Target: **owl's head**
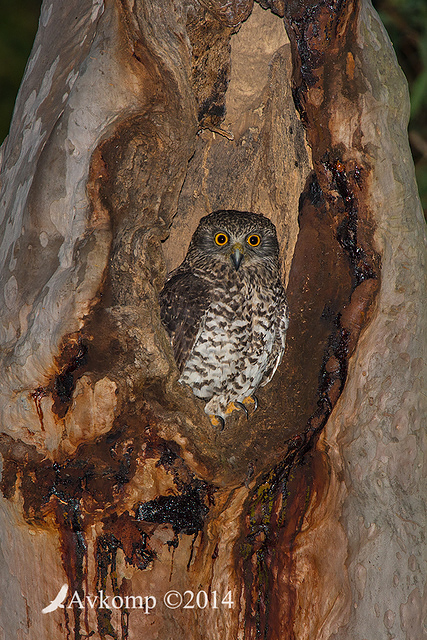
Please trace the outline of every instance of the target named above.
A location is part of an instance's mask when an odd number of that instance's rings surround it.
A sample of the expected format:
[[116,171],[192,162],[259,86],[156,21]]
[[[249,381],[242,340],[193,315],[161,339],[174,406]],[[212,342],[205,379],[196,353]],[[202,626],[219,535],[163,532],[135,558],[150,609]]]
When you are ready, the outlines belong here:
[[260,214],[230,210],[218,210],[202,218],[192,238],[186,258],[193,267],[205,269],[216,268],[222,264],[232,268],[236,271],[245,270],[249,267],[261,264],[275,269],[278,265],[279,248],[275,226],[269,219]]

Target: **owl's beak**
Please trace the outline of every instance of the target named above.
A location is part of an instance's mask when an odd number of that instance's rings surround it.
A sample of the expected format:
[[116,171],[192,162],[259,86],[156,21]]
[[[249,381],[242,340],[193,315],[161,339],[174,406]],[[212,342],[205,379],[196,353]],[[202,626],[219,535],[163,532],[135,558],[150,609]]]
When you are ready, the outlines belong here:
[[231,258],[235,267],[236,271],[238,270],[242,260],[244,256],[243,252],[243,248],[241,244],[237,242],[232,248]]

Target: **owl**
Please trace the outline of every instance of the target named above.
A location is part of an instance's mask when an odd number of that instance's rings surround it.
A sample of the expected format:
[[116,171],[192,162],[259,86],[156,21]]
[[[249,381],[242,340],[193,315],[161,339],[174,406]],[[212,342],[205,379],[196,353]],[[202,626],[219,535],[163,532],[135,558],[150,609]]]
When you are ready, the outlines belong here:
[[194,394],[205,402],[205,412],[210,416],[212,423],[224,425],[225,418],[237,407],[248,413],[248,407],[257,408],[256,390],[270,381],[282,359],[288,323],[288,311],[285,292],[280,276],[279,249],[275,227],[272,222],[261,214],[231,210],[218,210],[202,218],[191,240],[188,251],[182,264],[169,275],[160,296],[161,319],[170,337],[176,362],[180,372],[179,381],[190,386]]

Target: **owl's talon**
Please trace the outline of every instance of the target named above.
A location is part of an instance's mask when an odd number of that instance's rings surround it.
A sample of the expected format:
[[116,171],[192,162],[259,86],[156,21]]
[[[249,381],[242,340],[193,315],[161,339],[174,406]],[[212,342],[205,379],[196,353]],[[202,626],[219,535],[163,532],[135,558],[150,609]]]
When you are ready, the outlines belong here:
[[215,415],[211,414],[210,416],[209,414],[209,418],[213,427],[220,427],[221,432],[224,429],[225,425],[225,420],[221,417],[223,416]]
[[247,419],[249,418],[249,412],[246,406],[241,402],[236,401],[234,404],[236,407],[244,411]]
[[244,399],[242,403],[245,407],[246,410],[249,414],[249,408],[251,413],[254,413],[257,409],[259,404],[258,402],[258,398],[254,395],[244,398]]
[[234,411],[243,409],[246,413],[247,411],[246,407],[242,407],[242,403],[241,403],[237,401],[233,401],[228,404],[225,410],[225,416],[229,416]]
[[256,396],[249,396],[244,398],[242,402],[236,401],[230,402],[227,406],[225,410],[225,416],[229,416],[232,412],[237,410],[244,411],[247,419],[249,419],[251,413],[255,412],[258,406],[258,401]]

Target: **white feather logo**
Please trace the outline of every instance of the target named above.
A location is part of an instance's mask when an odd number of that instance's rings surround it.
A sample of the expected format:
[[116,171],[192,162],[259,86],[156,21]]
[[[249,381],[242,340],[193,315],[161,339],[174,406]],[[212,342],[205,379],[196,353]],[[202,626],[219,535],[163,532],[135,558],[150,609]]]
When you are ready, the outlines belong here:
[[49,605],[42,609],[43,614],[49,613],[54,611],[58,608],[65,608],[63,603],[67,595],[68,589],[68,585],[64,584],[55,598],[51,601]]

